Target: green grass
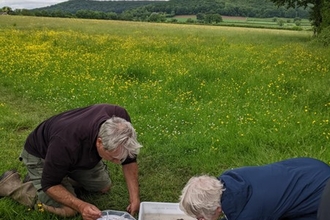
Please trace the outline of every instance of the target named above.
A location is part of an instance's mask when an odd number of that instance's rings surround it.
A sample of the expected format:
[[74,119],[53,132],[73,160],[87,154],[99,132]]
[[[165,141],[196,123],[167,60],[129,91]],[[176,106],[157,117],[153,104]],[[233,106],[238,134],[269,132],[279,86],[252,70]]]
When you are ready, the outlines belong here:
[[[312,32],[207,26],[68,19],[2,16],[0,22],[1,61],[0,76],[0,134],[2,158],[0,162],[0,172],[15,168],[25,175],[25,168],[17,159],[27,135],[43,120],[52,115],[68,109],[99,103],[111,103],[121,105],[129,111],[140,142],[144,145],[139,157],[141,201],[176,202],[185,183],[192,175],[206,173],[217,176],[226,169],[240,166],[265,164],[287,158],[302,156],[314,157],[329,163],[330,113],[330,49],[319,46],[311,41]],[[120,166],[108,163],[114,185],[110,195],[85,198],[102,209],[124,210],[127,205],[127,193]],[[0,201],[0,219],[61,219],[52,215],[29,210],[3,197]]]

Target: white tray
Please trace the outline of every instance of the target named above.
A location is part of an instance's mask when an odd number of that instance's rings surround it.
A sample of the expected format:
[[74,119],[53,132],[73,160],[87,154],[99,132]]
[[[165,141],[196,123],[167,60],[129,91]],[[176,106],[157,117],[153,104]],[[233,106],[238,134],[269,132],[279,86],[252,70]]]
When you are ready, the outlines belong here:
[[195,220],[197,219],[188,216],[182,211],[181,211],[179,207],[179,203],[156,202],[155,202],[141,202],[140,207],[138,220]]

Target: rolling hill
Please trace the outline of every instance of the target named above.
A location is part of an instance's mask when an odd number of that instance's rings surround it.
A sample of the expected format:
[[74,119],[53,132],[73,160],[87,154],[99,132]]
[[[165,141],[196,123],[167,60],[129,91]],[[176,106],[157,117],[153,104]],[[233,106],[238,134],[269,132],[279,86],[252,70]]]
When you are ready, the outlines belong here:
[[305,10],[301,8],[295,9],[287,9],[283,7],[278,8],[269,0],[188,0],[173,0],[165,1],[161,0],[151,1],[141,1],[137,0],[131,1],[106,1],[84,0],[70,0],[58,4],[47,7],[35,9],[31,11],[60,11],[74,14],[80,10],[96,11],[101,12],[125,13],[145,12],[150,13],[154,12],[159,13],[164,13],[170,15],[185,15],[203,13],[216,13],[221,15],[234,16],[257,17],[296,17],[307,18],[309,14],[307,9]]

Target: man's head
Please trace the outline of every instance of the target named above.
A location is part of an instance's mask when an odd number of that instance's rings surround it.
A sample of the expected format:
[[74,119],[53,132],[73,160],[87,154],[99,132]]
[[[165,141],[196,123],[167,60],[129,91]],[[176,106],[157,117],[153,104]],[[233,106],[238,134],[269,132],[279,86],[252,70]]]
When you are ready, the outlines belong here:
[[224,191],[222,183],[217,179],[213,177],[206,175],[199,176],[193,177],[189,180],[184,188],[180,197],[180,209],[184,211],[188,215],[195,218],[200,219],[209,220],[218,219],[222,211],[220,202],[222,193]]
[[[112,159],[117,161],[122,162],[128,157],[134,158],[139,152],[139,150],[142,146],[137,141],[137,136],[135,130],[131,124],[131,123],[119,117],[112,117],[104,122],[101,126],[99,132],[97,140],[97,147],[101,157],[108,160],[113,161]],[[106,152],[102,152],[103,149]]]

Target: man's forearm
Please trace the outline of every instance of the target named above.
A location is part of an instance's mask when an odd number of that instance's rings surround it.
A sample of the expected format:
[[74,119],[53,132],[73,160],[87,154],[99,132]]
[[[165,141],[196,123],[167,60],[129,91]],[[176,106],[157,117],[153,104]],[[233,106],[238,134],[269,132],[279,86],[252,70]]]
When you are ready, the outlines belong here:
[[124,165],[123,166],[123,171],[130,197],[130,201],[139,200],[139,193],[138,174],[138,166],[136,162]]
[[75,212],[79,212],[84,220],[92,220],[97,219],[101,217],[101,211],[95,206],[91,204],[79,199],[71,193],[64,187],[61,185],[57,185],[48,189],[46,193],[52,198],[63,205],[63,207],[58,208],[49,206],[45,204],[43,206],[47,211],[60,215],[64,217],[72,216],[76,214]]
[[49,188],[46,192],[48,195],[56,201],[75,210],[79,212],[81,211],[81,205],[82,207],[85,203],[85,202],[79,199],[71,193],[64,187],[61,185],[57,185]]

